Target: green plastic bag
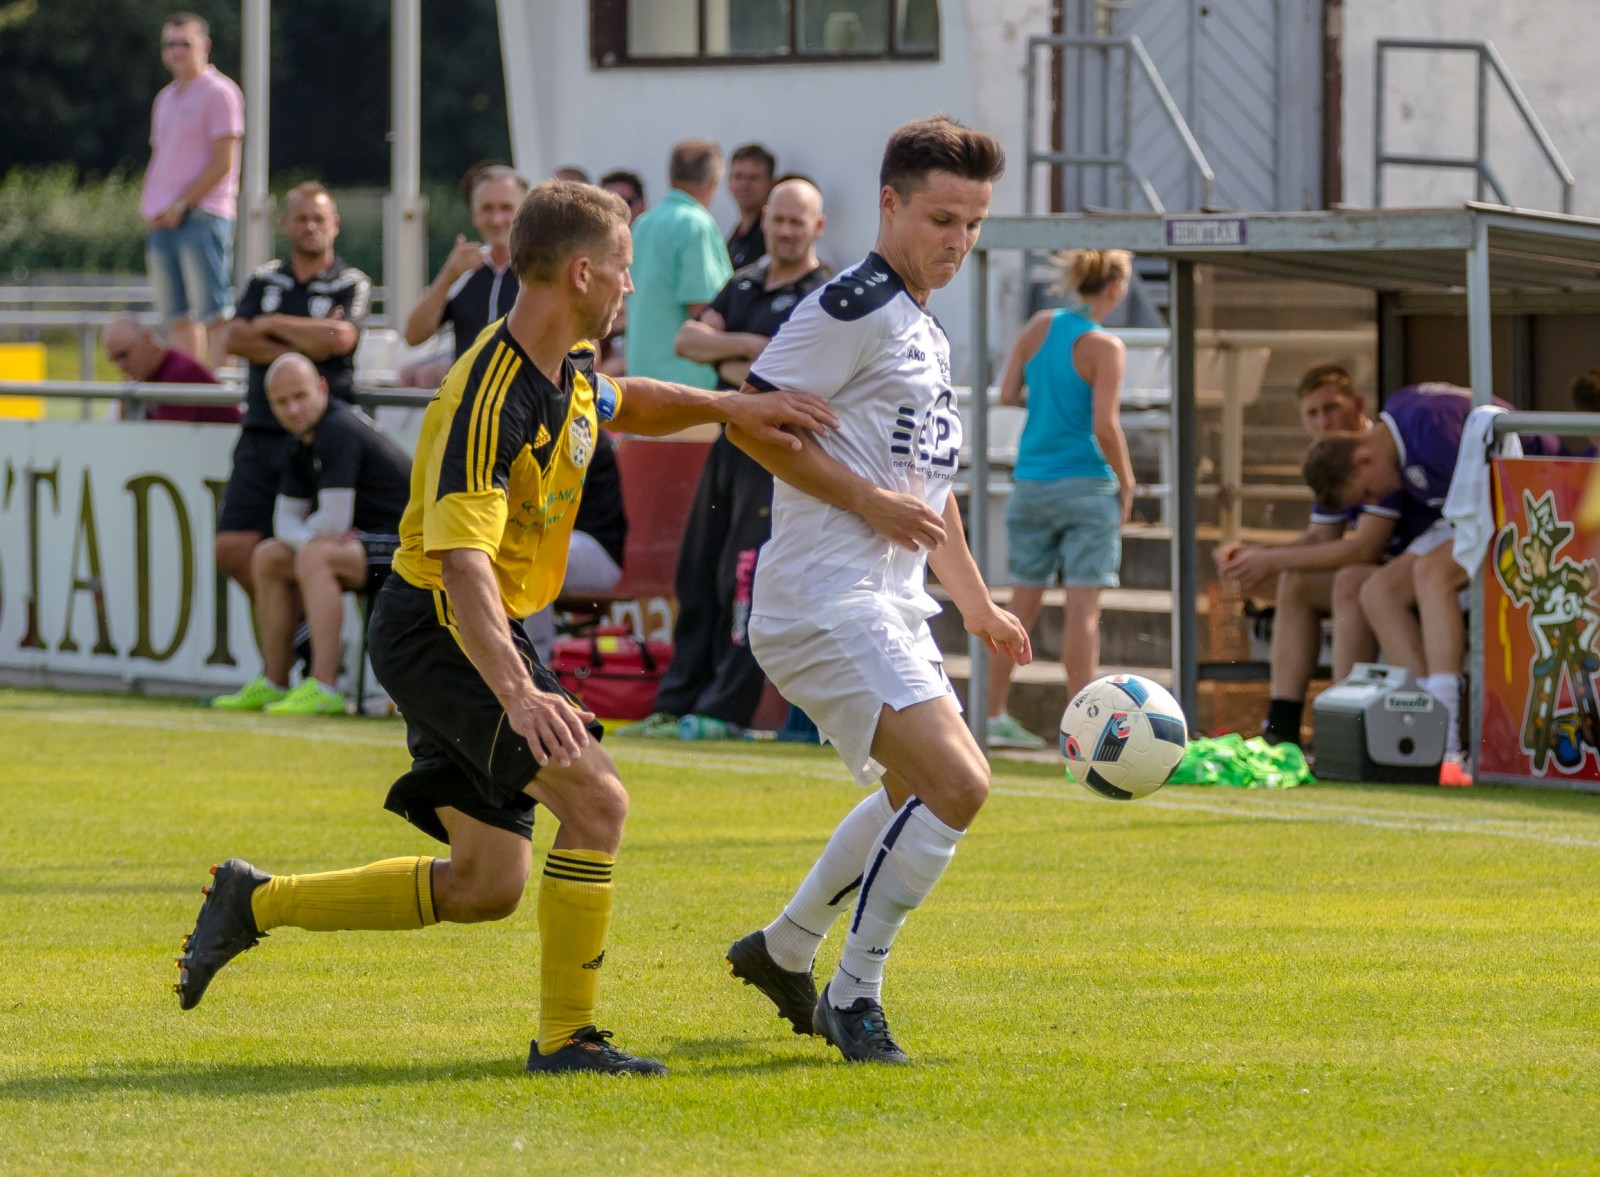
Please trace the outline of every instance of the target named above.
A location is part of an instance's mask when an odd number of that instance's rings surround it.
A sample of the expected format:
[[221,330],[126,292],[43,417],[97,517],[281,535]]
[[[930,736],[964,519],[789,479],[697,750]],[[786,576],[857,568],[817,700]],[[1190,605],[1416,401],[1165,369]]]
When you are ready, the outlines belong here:
[[1246,740],[1236,733],[1218,737],[1190,739],[1184,757],[1168,783],[1215,785],[1246,788],[1288,788],[1315,782],[1301,749],[1292,743],[1269,744],[1259,736]]

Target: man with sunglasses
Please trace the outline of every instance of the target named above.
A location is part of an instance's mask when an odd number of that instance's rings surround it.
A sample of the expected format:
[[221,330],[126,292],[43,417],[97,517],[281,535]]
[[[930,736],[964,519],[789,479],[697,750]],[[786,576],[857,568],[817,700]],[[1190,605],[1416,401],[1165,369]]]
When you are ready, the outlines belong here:
[[141,213],[150,231],[147,243],[147,268],[161,322],[173,346],[213,366],[222,361],[222,334],[232,313],[232,246],[239,180],[240,145],[244,129],[242,94],[238,86],[209,63],[209,23],[191,12],[169,15],[161,33],[161,58],[174,79],[157,94],[152,110],[150,141],[152,151],[143,186]]

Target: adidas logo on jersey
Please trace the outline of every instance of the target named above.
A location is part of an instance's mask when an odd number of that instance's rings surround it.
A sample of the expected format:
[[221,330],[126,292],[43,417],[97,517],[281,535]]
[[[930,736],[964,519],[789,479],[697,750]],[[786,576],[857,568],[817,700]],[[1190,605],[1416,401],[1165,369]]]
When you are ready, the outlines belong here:
[[533,449],[543,448],[551,443],[551,436],[545,425],[541,423],[538,428]]

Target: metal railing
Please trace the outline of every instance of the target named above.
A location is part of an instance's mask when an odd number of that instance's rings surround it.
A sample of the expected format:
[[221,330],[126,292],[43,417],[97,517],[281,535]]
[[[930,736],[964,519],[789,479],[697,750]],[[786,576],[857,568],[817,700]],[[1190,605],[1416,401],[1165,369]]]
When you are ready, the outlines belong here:
[[[142,321],[150,321],[153,314],[153,294],[147,282],[141,280],[131,283],[90,286],[53,285],[49,286],[0,286],[0,340],[18,333],[34,336],[45,330],[71,330],[76,336],[80,380],[92,381],[95,373],[99,331],[110,322],[130,314]],[[390,319],[376,308],[384,306],[385,291],[381,286],[372,287],[373,312],[363,321],[366,328],[386,327]]]
[[[1373,207],[1383,207],[1383,168],[1392,165],[1473,171],[1476,176],[1476,199],[1483,200],[1486,187],[1503,206],[1512,203],[1488,160],[1488,112],[1490,72],[1495,75],[1562,187],[1561,212],[1571,214],[1576,181],[1494,45],[1490,41],[1381,38],[1376,41],[1375,73]],[[1477,58],[1475,152],[1472,158],[1442,155],[1390,153],[1385,147],[1386,54],[1390,51],[1473,53]]]
[[[144,406],[151,404],[211,405],[238,405],[245,397],[244,382],[227,381],[217,384],[168,384],[132,383],[80,380],[76,381],[0,381],[0,397],[10,396],[57,400],[79,400],[87,406],[96,401],[119,403],[123,419],[136,420],[142,418]],[[359,385],[355,390],[356,401],[364,408],[393,407],[423,408],[433,398],[436,390],[416,388],[377,388]]]
[[[1136,72],[1143,75],[1162,112],[1187,154],[1193,174],[1199,178],[1201,208],[1212,207],[1215,173],[1139,36],[1115,37],[1071,36],[1032,36],[1028,43],[1026,78],[1025,142],[1028,150],[1024,183],[1024,212],[1035,212],[1034,175],[1036,164],[1119,170],[1122,179],[1121,208],[1129,209],[1129,183],[1135,186],[1152,211],[1167,211],[1153,184],[1135,160],[1132,126]],[[1110,145],[1110,124],[1113,116],[1111,56],[1118,50],[1122,55],[1120,114],[1120,134],[1115,149],[1100,153],[1047,151],[1036,148],[1039,49],[1074,49],[1096,51],[1101,59],[1102,93],[1097,107],[1103,124],[1100,139]]]

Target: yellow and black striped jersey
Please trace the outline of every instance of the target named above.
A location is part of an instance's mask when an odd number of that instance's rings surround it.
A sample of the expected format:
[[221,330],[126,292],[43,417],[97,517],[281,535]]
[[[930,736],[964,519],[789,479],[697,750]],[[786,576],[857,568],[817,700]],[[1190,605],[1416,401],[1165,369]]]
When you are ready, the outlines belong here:
[[490,555],[507,616],[523,617],[548,605],[559,593],[586,470],[594,453],[599,425],[613,417],[622,397],[616,382],[595,373],[595,350],[588,342],[573,349],[563,363],[560,386],[551,383],[513,339],[502,320],[454,364],[426,411],[414,459],[409,500],[400,524],[401,545],[392,569],[418,588],[443,589],[439,552],[472,547]]

